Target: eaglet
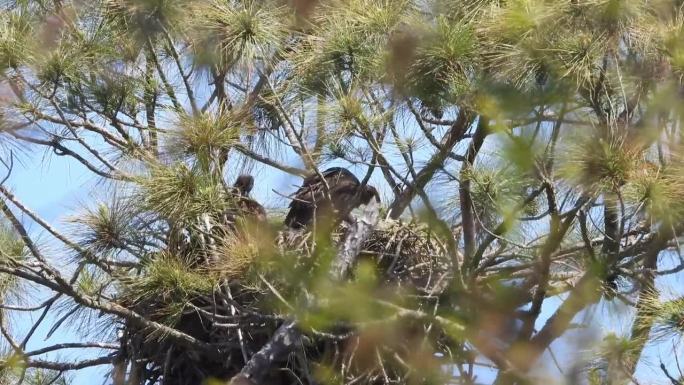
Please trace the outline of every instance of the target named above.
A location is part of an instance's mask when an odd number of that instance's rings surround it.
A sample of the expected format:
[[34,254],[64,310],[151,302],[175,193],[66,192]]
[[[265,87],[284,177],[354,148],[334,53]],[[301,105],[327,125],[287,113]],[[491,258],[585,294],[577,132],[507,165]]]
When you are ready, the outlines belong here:
[[254,185],[254,178],[250,175],[242,175],[238,176],[231,190],[234,200],[235,207],[234,212],[228,213],[232,220],[237,216],[238,216],[255,223],[265,223],[267,220],[266,212],[263,206],[256,201],[251,199],[249,195]]

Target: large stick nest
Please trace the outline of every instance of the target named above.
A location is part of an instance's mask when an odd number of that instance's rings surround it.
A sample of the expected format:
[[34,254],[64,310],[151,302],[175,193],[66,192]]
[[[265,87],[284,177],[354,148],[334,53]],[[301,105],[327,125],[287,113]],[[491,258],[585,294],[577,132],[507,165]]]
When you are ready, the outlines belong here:
[[390,282],[394,282],[413,288],[427,294],[434,295],[438,294],[444,290],[449,279],[451,271],[451,262],[446,251],[446,247],[426,225],[412,222],[406,223],[395,221],[381,222],[364,246],[363,255],[375,258],[383,276]]
[[[286,296],[300,289],[283,270],[283,265],[302,271],[313,271],[318,263],[316,259],[316,240],[312,233],[304,231],[282,231],[269,243],[253,237],[249,232],[222,229],[223,236],[212,248],[213,258],[208,258],[201,263],[188,263],[188,273],[206,277],[207,283],[214,279],[217,283],[210,291],[191,293],[186,302],[174,303],[174,298],[153,293],[139,298],[122,291],[121,303],[153,320],[164,323],[203,342],[219,348],[222,353],[219,357],[213,357],[201,351],[178,346],[164,336],[129,325],[124,325],[122,339],[122,358],[136,363],[142,383],[153,383],[164,377],[164,384],[198,384],[208,378],[228,379],[240,371],[247,359],[264,346],[284,318],[273,305],[273,294]],[[436,296],[444,290],[449,280],[451,265],[443,244],[425,225],[385,220],[379,224],[363,247],[360,259],[372,262],[377,268],[376,273],[383,286],[397,286],[424,297]],[[308,359],[336,366],[351,361],[349,346],[359,343],[359,337],[348,327],[341,326],[339,335],[308,333],[310,339],[304,348]],[[282,364],[290,369],[274,371],[268,381],[273,384],[289,384],[310,376],[308,364],[293,358]],[[356,378],[365,377],[369,380],[387,378],[388,367],[371,369],[363,364],[346,374]],[[342,225],[332,236],[332,246],[339,245],[348,230]],[[173,317],[168,317],[170,310],[176,311]],[[269,274],[268,266],[275,267]],[[394,362],[399,357],[391,355]],[[207,255],[203,252],[192,255]],[[406,354],[412,350],[407,346]]]

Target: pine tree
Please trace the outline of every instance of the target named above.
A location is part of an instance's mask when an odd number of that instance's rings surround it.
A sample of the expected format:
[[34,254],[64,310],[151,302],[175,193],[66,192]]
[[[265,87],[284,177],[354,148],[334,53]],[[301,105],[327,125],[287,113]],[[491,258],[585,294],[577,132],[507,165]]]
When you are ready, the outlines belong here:
[[[684,13],[680,0],[420,0],[96,0],[4,1],[0,15],[0,121],[3,139],[2,160],[8,174],[0,184],[0,209],[7,224],[0,231],[0,293],[2,297],[2,382],[69,383],[65,373],[105,364],[110,370],[106,380],[116,385],[273,384],[476,384],[485,372],[495,373],[497,384],[547,383],[537,370],[553,343],[576,334],[578,318],[600,304],[622,304],[635,313],[618,316],[630,330],[589,344],[577,343],[561,365],[569,383],[634,383],[647,345],[682,333],[683,293],[663,293],[655,277],[678,274],[684,265],[678,241],[684,230],[684,164],[681,157],[684,54]],[[69,215],[67,226],[49,224],[15,194],[8,179],[25,152],[41,152],[87,170],[105,193]],[[346,167],[365,185],[377,187],[383,200],[362,205],[342,224],[314,223],[302,229],[288,229],[281,222],[295,189],[262,186],[264,173],[281,176],[296,186],[303,177],[317,178],[330,166]],[[32,349],[36,327],[47,324],[52,333],[76,323],[83,341]],[[101,348],[100,358],[53,361],[44,354],[77,348]],[[231,186],[239,174],[255,174],[259,199]],[[658,369],[672,384],[682,383],[676,368],[663,364]],[[34,314],[32,327],[20,328],[15,315]]]

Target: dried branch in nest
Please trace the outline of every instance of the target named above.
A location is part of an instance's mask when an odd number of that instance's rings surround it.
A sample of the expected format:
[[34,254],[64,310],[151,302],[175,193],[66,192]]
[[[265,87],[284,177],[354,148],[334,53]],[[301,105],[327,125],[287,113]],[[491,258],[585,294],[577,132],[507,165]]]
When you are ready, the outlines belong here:
[[[161,278],[154,279],[142,278],[147,284],[138,286],[148,288],[148,297],[132,306],[139,312],[151,319],[164,322],[176,329],[216,348],[221,352],[218,356],[190,349],[178,349],[174,343],[165,339],[163,335],[154,334],[127,324],[123,326],[121,340],[122,356],[143,366],[141,377],[153,383],[155,378],[163,378],[165,384],[177,384],[200,383],[210,377],[227,379],[243,367],[245,356],[257,350],[266,343],[276,328],[279,319],[257,305],[261,295],[238,283],[232,284],[221,278],[218,271],[194,267],[163,274],[167,284],[175,280],[178,286],[154,291],[155,285],[166,287],[170,285],[159,285]],[[194,284],[186,282],[192,276]],[[187,289],[198,285],[196,290]],[[164,297],[156,292],[167,293]]]
[[[414,222],[404,223],[400,221],[390,219],[381,221],[370,234],[368,239],[363,243],[360,253],[359,258],[372,260],[378,265],[378,275],[388,282],[392,282],[418,290],[425,293],[438,294],[445,288],[450,279],[451,261],[446,250],[446,246],[438,237],[436,233],[432,233],[428,225]],[[298,231],[283,231],[278,234],[278,245],[280,253],[284,255],[295,252],[296,263],[307,264],[308,257],[312,255],[314,246],[314,240],[311,233]],[[334,243],[340,242],[351,229],[347,224],[343,223],[330,237]]]
[[446,246],[432,233],[427,225],[412,222],[408,223],[403,223],[399,221],[389,220],[380,223],[376,229],[365,243],[362,254],[376,258],[379,267],[383,270],[382,274],[388,281],[410,286],[425,293],[437,294],[444,290],[450,279],[451,261],[446,250]]

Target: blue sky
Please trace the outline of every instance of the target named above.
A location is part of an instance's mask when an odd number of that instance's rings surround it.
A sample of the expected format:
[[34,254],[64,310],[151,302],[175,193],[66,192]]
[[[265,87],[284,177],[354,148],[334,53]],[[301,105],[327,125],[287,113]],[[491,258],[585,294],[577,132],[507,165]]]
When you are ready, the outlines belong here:
[[[66,213],[72,211],[78,201],[87,197],[87,192],[92,186],[93,182],[83,168],[64,158],[50,154],[45,157],[43,152],[32,152],[18,155],[14,170],[10,178],[6,183],[23,202],[48,221],[61,227],[59,220]],[[51,324],[50,319],[46,319],[27,346],[27,350],[62,342],[75,342],[80,340],[80,336],[73,330],[66,325],[58,330],[48,341],[44,340]],[[29,220],[24,221],[33,236],[38,236],[42,243],[51,245],[56,244],[40,228]],[[28,316],[23,315],[14,319],[15,330],[23,337],[26,328],[30,325],[25,317],[35,320],[39,314],[35,313]],[[69,351],[45,356],[47,358],[64,360],[98,352]],[[89,369],[88,373],[79,374],[76,381],[77,385],[95,384],[91,381],[97,372]]]

